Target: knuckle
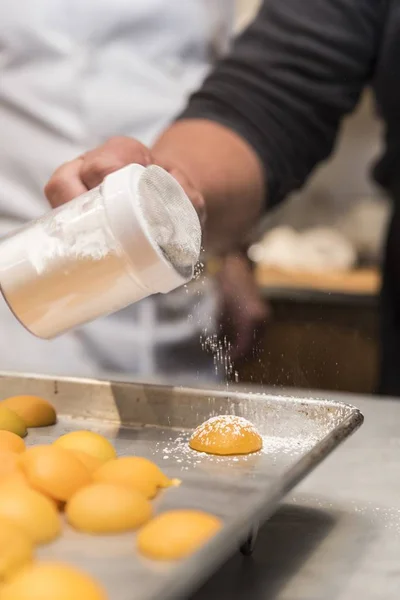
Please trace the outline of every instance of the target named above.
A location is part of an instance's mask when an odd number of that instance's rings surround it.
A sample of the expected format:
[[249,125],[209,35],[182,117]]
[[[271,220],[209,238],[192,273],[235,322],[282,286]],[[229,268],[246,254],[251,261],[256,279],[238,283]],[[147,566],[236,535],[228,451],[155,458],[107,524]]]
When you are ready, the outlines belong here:
[[53,197],[57,194],[59,190],[62,185],[62,179],[59,175],[55,174],[54,174],[44,187],[44,191],[46,198],[50,200]]
[[107,175],[115,171],[124,165],[118,163],[117,161],[109,157],[103,156],[99,156],[92,159],[88,159],[82,167],[81,174],[83,180],[91,185],[96,185],[101,183]]
[[151,163],[151,154],[148,148],[134,139],[122,136],[114,136],[108,140],[100,147],[87,153],[82,164],[80,172],[82,179],[88,187],[93,187],[100,184],[107,175],[131,163],[138,163],[146,166]]
[[147,147],[136,139],[122,136],[114,136],[107,141],[105,147],[116,155],[120,157],[123,163],[121,166],[134,162],[145,165],[151,164],[151,152]]
[[137,141],[133,139],[126,136],[118,135],[114,135],[107,140],[104,145],[105,147],[109,146],[111,147],[118,146],[135,143]]

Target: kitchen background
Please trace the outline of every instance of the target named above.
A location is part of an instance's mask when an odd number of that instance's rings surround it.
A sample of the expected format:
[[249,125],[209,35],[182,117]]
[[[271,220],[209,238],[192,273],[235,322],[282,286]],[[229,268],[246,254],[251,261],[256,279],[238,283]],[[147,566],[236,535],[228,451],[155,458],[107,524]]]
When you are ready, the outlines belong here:
[[[240,378],[270,384],[364,392],[373,392],[377,375],[378,320],[377,305],[380,282],[379,266],[390,205],[383,192],[371,181],[370,170],[381,149],[382,127],[374,108],[373,98],[367,90],[354,114],[345,119],[333,156],[315,172],[305,188],[292,196],[262,224],[260,241],[250,252],[257,265],[256,272],[258,281],[266,301],[270,304],[272,317],[253,356],[238,366]],[[237,0],[237,31],[246,26],[259,6],[258,0]]]

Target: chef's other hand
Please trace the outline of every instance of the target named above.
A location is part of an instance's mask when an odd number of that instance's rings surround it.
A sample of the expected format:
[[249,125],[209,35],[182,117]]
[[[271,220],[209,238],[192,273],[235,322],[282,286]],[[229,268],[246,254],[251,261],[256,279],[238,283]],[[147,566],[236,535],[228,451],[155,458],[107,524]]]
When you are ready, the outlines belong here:
[[205,205],[203,197],[183,172],[172,164],[167,164],[157,161],[148,148],[135,139],[124,137],[113,137],[100,146],[61,166],[56,170],[45,187],[45,195],[53,208],[60,206],[85,192],[101,184],[105,177],[111,173],[129,164],[135,163],[146,166],[157,164],[165,169],[180,183],[196,209],[203,223],[205,219]]
[[226,256],[218,274],[222,305],[222,329],[227,335],[231,343],[231,360],[237,361],[246,357],[258,342],[270,316],[270,309],[261,296],[259,288],[257,284],[249,261],[244,253],[234,253]]

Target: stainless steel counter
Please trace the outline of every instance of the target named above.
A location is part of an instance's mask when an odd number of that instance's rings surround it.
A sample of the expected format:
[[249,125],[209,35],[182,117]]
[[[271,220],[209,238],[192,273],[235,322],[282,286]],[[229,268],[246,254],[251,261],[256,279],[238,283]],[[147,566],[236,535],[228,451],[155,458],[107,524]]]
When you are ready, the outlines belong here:
[[331,395],[358,406],[365,415],[365,424],[351,439],[346,442],[298,487],[260,532],[255,552],[252,558],[244,558],[238,552],[191,600],[268,600],[398,600],[400,589],[400,400],[382,400],[353,396]]

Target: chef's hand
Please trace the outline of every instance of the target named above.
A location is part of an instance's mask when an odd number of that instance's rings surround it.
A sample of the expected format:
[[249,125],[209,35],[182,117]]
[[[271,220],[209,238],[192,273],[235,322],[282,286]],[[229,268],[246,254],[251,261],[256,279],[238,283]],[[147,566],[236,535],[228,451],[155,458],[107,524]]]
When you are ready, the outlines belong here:
[[270,316],[269,308],[262,298],[249,262],[246,256],[241,252],[225,256],[217,277],[220,287],[222,306],[222,329],[227,335],[231,343],[231,359],[235,361],[245,358],[255,346],[261,335]]
[[205,220],[205,205],[203,197],[199,191],[195,188],[186,175],[172,164],[167,164],[165,160],[158,161],[157,156],[153,155],[149,149],[135,139],[124,137],[113,137],[102,145],[63,165],[56,170],[45,187],[45,194],[53,208],[57,207],[101,184],[105,177],[111,173],[129,164],[135,163],[145,166],[157,164],[169,172],[181,185],[192,202],[200,217],[203,224]]

